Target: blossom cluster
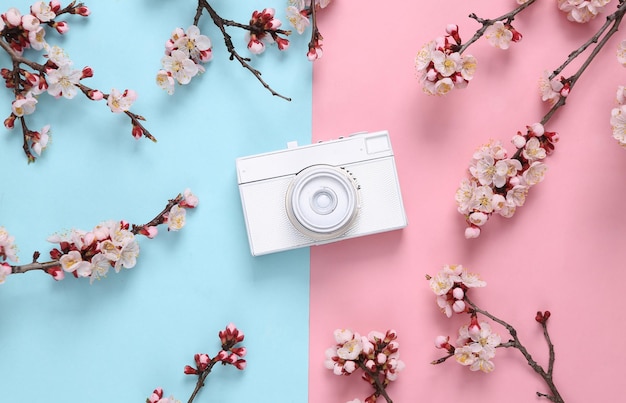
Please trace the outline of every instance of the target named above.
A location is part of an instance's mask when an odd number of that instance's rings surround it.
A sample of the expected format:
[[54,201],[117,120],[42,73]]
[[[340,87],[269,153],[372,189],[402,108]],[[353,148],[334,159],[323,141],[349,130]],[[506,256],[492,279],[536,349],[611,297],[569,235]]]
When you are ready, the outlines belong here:
[[[265,48],[265,43],[276,43],[279,50],[286,50],[289,46],[289,41],[286,37],[286,34],[279,30],[282,24],[280,20],[275,17],[275,9],[271,8],[266,8],[261,11],[254,10],[249,23],[250,29],[245,34],[248,50],[253,54],[259,54],[264,52]],[[282,32],[285,37],[279,36]]]
[[98,224],[90,231],[72,230],[67,234],[57,234],[48,238],[49,242],[58,243],[60,247],[50,250],[50,257],[60,262],[60,267],[53,267],[47,270],[56,280],[64,279],[64,272],[72,273],[76,277],[89,277],[91,282],[106,276],[110,267],[117,273],[123,268],[129,269],[134,267],[139,253],[139,246],[135,237],[135,233],[154,238],[158,232],[157,224],[167,224],[168,230],[180,230],[184,226],[186,217],[186,208],[195,208],[199,200],[187,189],[184,198],[177,204],[173,205],[161,218],[160,222],[131,231],[129,222],[123,221],[108,221]]
[[487,283],[480,279],[476,274],[470,273],[461,265],[445,265],[435,276],[430,278],[429,282],[431,289],[437,296],[437,303],[442,312],[448,317],[452,317],[452,312],[459,313],[467,312],[467,307],[464,301],[465,294],[469,288],[485,287]]
[[604,8],[611,0],[558,0],[558,8],[567,14],[567,19],[574,22],[581,23],[586,23],[595,18],[598,14],[602,12]]
[[336,344],[326,350],[325,367],[337,375],[350,375],[359,369],[363,370],[362,378],[373,386],[376,391],[365,399],[364,403],[374,403],[380,395],[386,396],[385,389],[390,382],[397,380],[398,374],[405,366],[404,362],[399,359],[399,344],[396,340],[398,336],[394,330],[389,330],[384,333],[373,331],[366,336],[362,336],[348,329],[336,329],[334,335]]
[[175,199],[170,201],[165,209],[146,225],[131,225],[124,220],[118,221],[111,220],[102,222],[89,231],[74,229],[67,232],[52,235],[46,240],[59,245],[50,251],[51,262],[39,263],[35,260],[32,264],[19,267],[9,265],[7,261],[18,262],[14,240],[4,228],[0,226],[0,283],[4,282],[7,275],[15,273],[23,273],[30,270],[43,270],[57,280],[63,280],[66,273],[71,273],[75,278],[84,277],[90,278],[90,282],[105,277],[111,268],[117,273],[123,268],[129,269],[135,267],[139,252],[139,246],[136,235],[142,235],[153,239],[158,233],[158,225],[166,224],[168,230],[175,231],[182,229],[186,221],[186,209],[195,208],[198,204],[198,198],[188,189]]
[[438,336],[435,341],[435,348],[444,349],[453,354],[457,362],[462,365],[468,366],[471,371],[481,371],[487,373],[491,372],[496,368],[492,360],[495,356],[497,347],[501,344],[501,338],[498,334],[493,332],[489,323],[483,321],[479,323],[476,315],[472,314],[470,324],[463,325],[459,330],[459,335],[454,346],[450,345],[448,336]]
[[[245,369],[247,363],[244,357],[247,351],[245,347],[239,345],[245,338],[244,333],[233,324],[231,323],[223,330],[219,331],[218,335],[221,345],[221,349],[212,359],[208,354],[202,353],[198,353],[194,355],[195,366],[187,365],[184,368],[184,373],[188,375],[197,375],[198,379],[195,389],[188,401],[191,403],[201,388],[205,386],[205,379],[211,372],[214,365],[220,363],[223,365],[231,365],[240,370]],[[181,403],[172,396],[168,397],[163,397],[164,393],[162,388],[158,387],[153,392],[146,400],[146,403]]]
[[[288,22],[293,26],[300,35],[311,25],[311,19],[316,10],[325,8],[330,4],[331,0],[289,0],[289,5],[286,10]],[[307,57],[310,61],[314,61],[322,57],[323,53],[322,48],[323,42],[323,38],[318,29],[314,21],[311,38],[308,47]]]
[[231,365],[240,370],[245,369],[247,363],[244,358],[247,351],[244,346],[236,346],[244,340],[244,333],[231,323],[223,330],[218,333],[222,348],[212,359],[208,354],[200,353],[194,355],[195,367],[188,365],[185,366],[184,373],[190,375],[199,375],[208,370],[215,364],[219,362],[225,365]]
[[170,95],[174,93],[175,81],[179,84],[188,84],[194,76],[205,71],[201,63],[205,63],[211,60],[212,56],[212,47],[211,40],[206,36],[201,34],[198,26],[192,25],[185,31],[181,28],[175,28],[170,37],[165,44],[165,55],[161,61],[163,68],[157,74],[157,84]]
[[515,154],[509,158],[506,150],[499,141],[491,141],[474,152],[469,167],[469,178],[464,178],[456,192],[456,200],[459,212],[465,216],[468,226],[465,231],[466,238],[474,238],[480,236],[481,228],[494,212],[508,219],[513,216],[517,208],[524,204],[528,190],[533,186],[543,181],[547,167],[542,160],[554,150],[554,143],[558,141],[558,133],[546,131],[541,123],[535,123],[527,127],[526,133],[518,132],[511,141],[516,148]]
[[[47,147],[50,140],[50,125],[46,125],[39,131],[29,130],[26,124],[25,117],[35,112],[39,94],[47,93],[56,98],[73,99],[80,90],[88,99],[96,101],[105,100],[113,113],[126,112],[132,119],[132,135],[136,138],[146,137],[154,139],[139,122],[143,117],[127,112],[137,96],[133,90],[118,91],[114,87],[108,95],[99,90],[90,88],[82,84],[82,80],[93,76],[93,69],[88,66],[78,69],[74,68],[72,61],[61,47],[50,45],[46,40],[46,27],[54,28],[59,34],[68,33],[69,27],[67,21],[57,21],[57,17],[63,14],[73,14],[85,17],[90,15],[90,9],[81,3],[73,2],[63,9],[58,1],[54,0],[47,3],[39,1],[32,4],[29,13],[22,15],[18,9],[12,7],[0,15],[0,45],[12,58],[13,69],[5,68],[0,69],[0,75],[4,80],[5,86],[13,91],[15,96],[11,106],[11,113],[4,121],[4,126],[9,129],[14,129],[16,120],[21,120],[24,140],[24,150],[30,163]],[[29,48],[44,52],[43,57],[47,60],[43,65],[22,57],[24,50]]]
[[449,336],[438,336],[435,340],[435,348],[446,350],[450,356],[454,356],[458,363],[468,367],[473,371],[491,372],[494,368],[492,360],[495,356],[495,348],[500,345],[501,340],[500,336],[492,332],[490,325],[486,322],[479,322],[476,314],[466,303],[466,293],[471,288],[485,287],[486,283],[475,274],[468,272],[466,268],[461,265],[446,265],[433,277],[427,276],[430,287],[437,297],[437,304],[443,313],[448,317],[452,317],[452,312],[459,313],[471,313],[471,322],[459,328],[459,334],[454,347],[450,343]]
[[459,51],[462,42],[458,30],[458,26],[454,24],[449,24],[446,28],[446,35],[442,37],[438,37],[424,45],[418,53],[415,60],[417,72],[421,75],[420,79],[423,91],[430,95],[444,95],[454,88],[465,88],[474,75],[477,67],[477,61],[472,55],[462,55]]
[[[483,287],[487,284],[476,275],[470,273],[461,265],[446,265],[433,277],[427,275],[431,290],[437,295],[437,304],[446,316],[451,317],[452,312],[470,314],[470,322],[460,327],[456,340],[451,344],[449,336],[443,335],[436,336],[434,344],[435,348],[446,351],[446,355],[431,362],[432,365],[440,364],[453,357],[457,363],[467,367],[472,371],[492,372],[495,368],[494,360],[497,348],[508,348],[517,349],[523,356],[530,367],[545,381],[550,393],[536,392],[536,396],[543,397],[554,403],[565,403],[553,381],[553,373],[555,357],[553,345],[547,328],[547,321],[551,315],[549,311],[537,311],[535,321],[541,325],[544,337],[548,346],[548,364],[546,369],[533,359],[528,350],[520,341],[517,330],[507,322],[480,308],[468,298],[468,293],[471,288]],[[488,318],[505,328],[511,337],[508,341],[502,343],[502,337],[493,331],[489,322],[477,319],[479,314]]]

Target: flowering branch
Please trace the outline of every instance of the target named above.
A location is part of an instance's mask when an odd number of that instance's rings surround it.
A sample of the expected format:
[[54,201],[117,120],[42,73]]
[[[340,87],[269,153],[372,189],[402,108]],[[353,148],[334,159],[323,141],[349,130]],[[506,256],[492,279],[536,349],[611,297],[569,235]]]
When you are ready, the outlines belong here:
[[[227,29],[229,27],[238,28],[244,30],[248,49],[252,54],[259,54],[265,51],[266,45],[275,43],[280,51],[286,50],[290,44],[287,37],[292,34],[290,30],[280,29],[282,22],[275,17],[275,10],[271,8],[266,8],[261,11],[254,11],[248,24],[241,23],[221,17],[207,0],[199,0],[192,24],[185,32],[182,28],[176,28],[165,45],[165,55],[161,61],[163,67],[157,74],[157,84],[171,95],[174,93],[176,83],[184,85],[189,83],[193,77],[205,71],[202,65],[212,59],[212,43],[208,37],[200,34],[199,24],[205,10],[215,25],[221,32],[230,60],[237,60],[241,66],[251,72],[255,77],[272,95],[289,101],[292,99],[275,91],[262,77],[262,73],[250,64],[251,58],[243,56],[238,52]],[[308,59],[312,61],[321,57],[322,37],[317,27],[316,14],[316,8],[325,8],[331,0],[314,0],[313,5],[311,0],[290,0],[287,10],[287,17],[292,26],[301,34],[310,23],[309,16],[311,16],[313,27],[307,55]]]
[[[463,179],[456,193],[458,211],[465,216],[467,227],[465,231],[465,238],[474,238],[480,235],[482,227],[494,213],[506,218],[512,217],[518,207],[524,204],[530,188],[543,180],[548,167],[542,161],[552,153],[559,138],[558,133],[546,130],[545,126],[559,109],[565,105],[567,97],[584,72],[618,29],[626,12],[626,0],[620,0],[616,11],[608,16],[606,21],[592,37],[577,49],[570,53],[565,62],[551,73],[545,72],[540,82],[542,100],[550,103],[551,107],[539,122],[527,125],[525,131],[518,131],[511,140],[516,149],[511,157],[499,141],[491,141],[474,152],[469,167],[469,178]],[[521,40],[521,34],[510,25],[516,15],[535,2],[518,0],[521,5],[511,12],[492,20],[479,18],[474,14],[469,16],[484,25],[464,45],[458,33],[458,26],[452,24],[447,27],[447,36],[430,42],[421,49],[416,58],[416,69],[423,74],[421,79],[425,93],[442,95],[454,88],[464,88],[472,78],[476,69],[476,59],[469,55],[460,55],[480,37],[485,36],[493,46],[507,50],[510,43]],[[561,10],[568,13],[568,19],[582,23],[589,21],[599,13],[608,2],[595,0],[583,3],[571,0],[559,0],[558,5]],[[621,106],[612,111],[613,136],[626,147],[626,90],[621,86],[618,90],[618,102]],[[575,73],[569,77],[556,78],[569,65],[593,45],[592,50]],[[622,42],[618,51],[618,60],[626,66],[626,42]]]
[[[221,18],[206,0],[198,0],[198,7],[193,21],[193,25],[197,26],[203,11],[203,9],[207,11],[215,24],[222,33],[227,50],[230,54],[230,60],[236,59],[245,68],[250,71],[265,88],[270,91],[273,96],[277,96],[290,102],[291,99],[280,94],[275,91],[262,79],[260,71],[254,68],[248,63],[251,59],[243,57],[237,52],[230,36],[226,31],[226,26],[231,26],[243,29],[249,31],[251,39],[248,48],[252,46],[259,46],[258,43],[263,44],[260,41],[255,43],[251,36],[261,39],[269,34],[278,44],[280,50],[288,48],[288,40],[280,37],[279,35],[289,36],[292,32],[273,28],[276,23],[271,23],[273,19],[273,13],[266,11],[265,15],[261,12],[262,18],[255,18],[255,14],[248,25],[239,23]],[[266,19],[270,19],[270,26],[267,25]],[[266,24],[259,24],[262,20]],[[281,26],[279,22],[277,26]]]
[[461,44],[458,48],[457,52],[461,54],[473,43],[482,37],[486,32],[488,28],[498,22],[503,22],[504,26],[512,27],[511,24],[517,15],[535,2],[537,0],[529,0],[523,3],[515,9],[499,17],[492,19],[487,19],[479,18],[475,13],[471,13],[468,17],[475,20],[483,26],[478,29],[471,39],[464,44]]
[[[404,364],[399,358],[397,336],[395,330],[388,330],[385,334],[373,331],[365,337],[346,329],[337,329],[334,333],[336,345],[326,350],[325,366],[337,375],[349,375],[353,373],[359,368],[363,371],[362,379],[368,382],[374,388],[374,392],[365,399],[364,403],[375,403],[381,395],[387,403],[393,403],[386,390],[387,386],[398,377],[398,372],[404,368]],[[362,403],[358,398],[348,403]]]
[[486,311],[480,308],[465,295],[464,300],[471,308],[468,312],[479,313],[487,317],[506,328],[513,339],[505,343],[501,343],[499,347],[514,348],[520,351],[526,360],[528,364],[536,373],[542,377],[551,391],[551,396],[540,392],[536,392],[538,396],[547,398],[551,401],[557,403],[563,403],[563,399],[560,395],[553,381],[553,372],[555,357],[554,346],[551,341],[547,327],[547,323],[548,319],[551,315],[549,311],[542,312],[538,310],[535,319],[542,327],[543,332],[549,351],[548,369],[546,370],[533,359],[531,355],[519,339],[516,329],[511,325]]
[[[550,338],[547,327],[547,322],[550,315],[549,311],[537,312],[535,319],[542,327],[543,332],[549,351],[549,358],[547,370],[537,363],[520,340],[516,329],[510,324],[479,307],[468,298],[468,290],[472,288],[485,287],[486,283],[460,265],[447,265],[434,277],[426,276],[431,288],[437,296],[437,304],[445,315],[451,318],[452,312],[469,314],[471,318],[470,323],[460,328],[456,346],[451,346],[448,336],[437,336],[435,343],[436,348],[446,350],[448,354],[430,363],[434,365],[441,364],[453,356],[458,363],[469,367],[473,371],[480,370],[487,373],[493,371],[495,366],[491,360],[495,357],[495,348],[513,348],[518,350],[524,357],[531,368],[543,379],[550,390],[550,394],[536,392],[537,396],[546,398],[555,403],[565,403],[553,382],[553,373],[555,358],[554,346]],[[502,343],[499,335],[491,331],[490,325],[486,322],[479,322],[476,314],[481,314],[504,327],[509,333],[512,339]]]
[[169,230],[178,231],[185,225],[186,209],[196,207],[199,199],[188,190],[168,202],[166,207],[149,222],[142,225],[129,224],[125,221],[108,221],[100,223],[90,231],[73,230],[68,234],[49,236],[48,241],[60,245],[50,251],[51,261],[39,262],[40,252],[34,251],[32,262],[24,265],[10,265],[7,261],[18,262],[14,240],[4,228],[0,226],[0,284],[4,282],[7,276],[11,274],[22,274],[36,270],[41,270],[51,275],[56,280],[63,280],[66,271],[77,277],[89,277],[91,282],[106,276],[111,267],[118,273],[122,268],[130,269],[135,266],[139,251],[139,247],[135,235],[142,235],[153,239],[158,233],[157,227],[162,224],[167,224]]
[[[113,113],[124,112],[131,120],[133,138],[146,137],[153,141],[157,141],[141,122],[146,119],[128,110],[138,95],[132,90],[119,91],[112,88],[110,95],[84,85],[79,81],[93,76],[93,70],[88,66],[79,71],[72,68],[72,62],[61,47],[49,45],[45,40],[46,26],[54,29],[61,34],[65,34],[69,29],[69,25],[64,21],[57,21],[58,17],[65,14],[76,14],[86,17],[90,15],[90,11],[84,4],[73,1],[63,9],[57,0],[52,0],[47,4],[42,1],[35,2],[30,8],[30,13],[23,15],[14,7],[0,15],[0,47],[11,57],[11,68],[1,68],[0,73],[7,88],[12,89],[15,98],[12,104],[11,113],[4,121],[5,128],[14,129],[16,119],[20,121],[23,137],[23,148],[29,163],[35,160],[47,146],[50,138],[49,125],[44,126],[40,131],[32,131],[27,125],[26,116],[35,112],[38,96],[45,92],[57,98],[62,97],[70,99],[75,97],[79,90],[89,99],[94,101],[105,100]],[[48,60],[41,64],[23,56],[25,49],[46,50],[44,56]]]
[[[247,361],[242,358],[246,355],[247,349],[242,346],[238,346],[244,339],[244,334],[231,323],[224,330],[219,332],[219,336],[221,344],[221,350],[212,358],[203,353],[194,354],[195,367],[188,365],[185,366],[184,373],[190,375],[197,375],[198,379],[195,387],[187,403],[192,403],[200,391],[205,385],[206,379],[211,372],[215,364],[220,363],[223,365],[231,365],[240,370],[246,369]],[[163,392],[162,388],[156,388],[153,392],[151,396],[147,398],[146,403],[180,403],[173,397],[163,398]]]

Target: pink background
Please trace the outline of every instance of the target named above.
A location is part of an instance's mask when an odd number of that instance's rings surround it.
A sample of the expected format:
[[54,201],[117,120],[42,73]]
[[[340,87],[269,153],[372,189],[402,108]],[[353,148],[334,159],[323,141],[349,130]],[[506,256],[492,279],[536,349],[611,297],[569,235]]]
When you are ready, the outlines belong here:
[[[609,119],[617,86],[626,84],[625,70],[615,61],[616,46],[626,35],[620,32],[611,41],[574,88],[567,103],[546,126],[562,136],[555,153],[546,160],[549,170],[544,182],[531,189],[526,203],[511,220],[493,216],[477,240],[464,239],[464,218],[456,212],[454,194],[465,173],[473,150],[492,138],[499,140],[511,151],[510,139],[516,132],[541,119],[549,106],[540,101],[537,82],[543,71],[555,69],[605,22],[603,15],[585,26],[572,23],[557,9],[555,1],[539,1],[517,17],[514,25],[525,37],[506,52],[492,47],[483,38],[467,51],[478,59],[478,72],[468,88],[437,98],[423,94],[414,67],[414,56],[425,42],[443,35],[446,24],[457,23],[464,42],[480,27],[467,17],[472,11],[484,18],[494,18],[517,7],[516,1],[445,1],[385,2],[364,0],[359,3],[337,0],[319,14],[319,25],[324,38],[324,57],[314,65],[313,140],[325,140],[358,131],[390,130],[409,222],[407,229],[311,248],[311,281],[309,403],[343,402],[368,396],[373,389],[358,376],[339,377],[324,368],[324,350],[333,344],[332,330],[345,327],[366,335],[371,330],[397,329],[401,354],[407,368],[387,390],[395,402],[520,402],[543,401],[535,396],[536,391],[548,392],[541,378],[532,371],[517,350],[498,349],[493,374],[473,373],[451,360],[436,367],[428,363],[442,355],[432,344],[437,334],[455,336],[468,315],[447,318],[439,312],[424,275],[433,275],[445,264],[459,263],[480,274],[489,285],[471,294],[479,305],[516,326],[522,341],[540,364],[547,364],[547,350],[539,325],[533,320],[537,310],[551,310],[549,327],[556,349],[555,382],[566,402],[617,401],[621,395],[626,352],[620,343],[625,329],[623,291],[626,278],[624,236],[626,225],[625,192],[626,152],[612,139]],[[494,324],[505,340],[508,333]],[[617,1],[606,7],[610,14]]]

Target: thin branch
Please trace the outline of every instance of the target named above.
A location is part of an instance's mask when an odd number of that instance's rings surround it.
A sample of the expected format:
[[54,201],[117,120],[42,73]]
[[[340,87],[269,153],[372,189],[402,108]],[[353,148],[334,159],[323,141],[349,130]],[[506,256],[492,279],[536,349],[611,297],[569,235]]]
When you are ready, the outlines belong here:
[[464,300],[474,311],[483,315],[506,328],[513,339],[506,343],[502,343],[499,347],[514,348],[520,351],[526,360],[529,366],[538,374],[543,378],[551,392],[551,395],[536,392],[538,396],[546,398],[555,403],[564,403],[563,399],[560,395],[553,381],[552,372],[554,361],[554,349],[547,333],[547,329],[546,320],[541,323],[550,351],[550,362],[548,371],[545,371],[543,367],[534,360],[531,355],[519,339],[516,329],[511,325],[503,320],[480,308],[475,304],[465,294]]
[[[250,31],[252,27],[248,25],[240,24],[233,21],[223,19],[212,7],[207,0],[198,0],[198,6],[193,21],[194,25],[198,26],[198,24],[204,8],[211,17],[214,23],[222,33],[227,50],[230,54],[230,60],[236,59],[243,67],[251,72],[263,86],[273,95],[291,102],[291,98],[285,96],[275,91],[261,76],[261,72],[249,64],[250,59],[242,56],[237,52],[230,36],[226,31],[226,26],[232,26],[242,28]],[[276,32],[288,35],[290,31],[277,30]]]
[[492,19],[484,19],[480,18],[475,14],[473,13],[468,16],[483,25],[482,27],[476,31],[472,38],[465,43],[460,46],[458,50],[458,53],[462,54],[469,46],[483,36],[487,28],[493,24],[498,21],[505,21],[510,24],[514,19],[517,14],[524,10],[535,2],[537,0],[529,0],[529,1],[519,6],[515,9],[510,12],[503,15],[499,17]]
[[361,369],[367,374],[369,378],[373,380],[375,388],[375,392],[377,396],[383,396],[387,403],[393,403],[390,397],[386,391],[386,386],[380,380],[377,374],[369,370],[363,361],[360,359],[356,361],[356,362]]

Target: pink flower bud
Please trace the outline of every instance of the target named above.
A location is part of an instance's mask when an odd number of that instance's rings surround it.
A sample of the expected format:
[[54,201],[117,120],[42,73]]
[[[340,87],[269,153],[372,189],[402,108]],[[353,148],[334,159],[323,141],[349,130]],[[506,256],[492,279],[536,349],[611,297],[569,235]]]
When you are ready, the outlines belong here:
[[155,226],[149,226],[147,227],[142,227],[140,231],[139,232],[140,234],[145,236],[151,239],[155,237],[158,233],[158,228]]
[[21,15],[18,9],[13,7],[7,10],[3,15],[5,21],[8,25],[12,27],[16,27],[20,25],[21,23]]
[[144,131],[142,127],[138,125],[134,124],[132,127],[132,133],[131,131],[132,136],[136,139],[140,139],[143,137]]
[[244,347],[237,347],[232,349],[231,348],[231,352],[241,358],[242,358],[246,355],[247,351],[248,350]]
[[262,53],[265,49],[265,45],[260,40],[256,39],[256,36],[252,37],[251,35],[251,38],[247,46],[250,52],[254,54],[258,54]]
[[386,355],[383,353],[379,353],[376,358],[377,363],[380,364],[384,364],[387,360],[387,355]]
[[221,361],[225,363],[234,364],[238,359],[236,355],[235,354],[231,354],[229,355],[223,359]]
[[51,8],[51,11],[55,13],[56,14],[60,11],[61,7],[61,5],[59,1],[57,0],[51,0],[49,4]]
[[446,336],[440,335],[436,337],[435,342],[435,347],[438,349],[447,348],[447,346],[449,343],[449,336]]
[[366,361],[365,365],[368,370],[373,371],[375,370],[376,365],[374,361],[370,359]]
[[465,229],[465,238],[468,239],[476,238],[480,235],[481,229],[475,226],[470,226]]
[[279,50],[284,51],[282,50],[286,50],[289,46],[289,40],[285,39],[286,38],[277,37],[276,40]]
[[9,117],[4,120],[4,126],[8,129],[13,129],[14,127],[14,123],[16,119],[16,115],[12,114]]
[[187,364],[184,368],[184,373],[189,375],[193,375],[198,374],[198,370],[188,365]]
[[222,350],[216,355],[215,359],[218,361],[223,361],[228,355],[228,353],[226,351]]
[[533,136],[540,137],[544,134],[544,126],[540,123],[535,123],[527,127],[529,136]]
[[464,293],[463,289],[459,287],[455,287],[452,292],[453,296],[455,299],[459,300],[463,299],[464,295]]
[[87,95],[88,95],[89,98],[95,101],[98,101],[103,99],[104,98],[104,94],[101,91],[97,90],[90,90]]
[[90,15],[90,10],[88,7],[84,6],[80,6],[80,7],[75,8],[75,12],[80,15],[86,17]]
[[66,22],[62,21],[58,22],[54,22],[53,26],[60,34],[64,34],[68,32],[69,30],[69,26]]
[[518,134],[512,137],[512,144],[517,148],[519,149],[524,147],[526,143],[526,139],[522,135]]
[[235,367],[240,370],[244,370],[246,368],[247,364],[246,360],[242,359],[238,359],[234,364]]
[[86,67],[83,68],[82,73],[81,79],[93,77],[93,71],[91,67],[86,66]]
[[450,35],[452,35],[458,32],[458,25],[456,24],[448,24],[446,27],[446,33]]
[[474,337],[478,336],[481,329],[481,328],[478,322],[478,321],[476,314],[472,315],[470,324],[468,327],[468,333],[473,337]]
[[58,266],[50,268],[45,271],[52,276],[54,280],[59,281],[64,279],[64,272],[61,267]]
[[456,300],[452,306],[453,311],[456,313],[461,313],[465,311],[466,306],[464,301],[462,300]]
[[345,371],[346,372],[350,374],[356,370],[356,363],[353,361],[348,361],[344,363],[343,368]]

